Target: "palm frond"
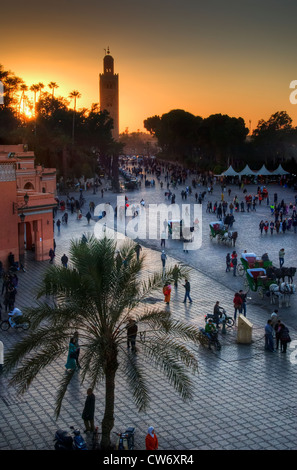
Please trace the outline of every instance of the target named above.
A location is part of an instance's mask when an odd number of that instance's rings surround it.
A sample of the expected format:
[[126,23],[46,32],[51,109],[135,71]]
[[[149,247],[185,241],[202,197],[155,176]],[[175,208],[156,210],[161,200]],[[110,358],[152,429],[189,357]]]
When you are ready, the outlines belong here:
[[28,389],[32,382],[41,371],[58,357],[59,357],[64,350],[60,348],[59,349],[52,347],[50,349],[42,350],[38,353],[31,357],[22,360],[22,364],[16,371],[13,376],[9,381],[9,384],[15,386],[20,394],[24,393]]
[[61,380],[57,391],[56,398],[55,417],[58,418],[60,414],[63,399],[67,390],[67,388],[73,377],[75,373],[75,370],[70,370],[72,371],[65,372]]
[[196,358],[187,349],[173,343],[169,343],[159,338],[157,343],[153,343],[145,342],[143,346],[144,352],[150,359],[151,362],[164,374],[168,381],[180,395],[185,400],[192,397],[193,389],[193,384],[182,363],[186,363],[187,367],[191,368],[191,372],[193,373],[198,370],[198,364]]
[[145,411],[149,404],[149,393],[146,382],[146,373],[138,366],[138,362],[134,353],[126,354],[126,355],[125,367],[124,372],[129,385],[132,391],[134,400],[137,407],[139,411]]

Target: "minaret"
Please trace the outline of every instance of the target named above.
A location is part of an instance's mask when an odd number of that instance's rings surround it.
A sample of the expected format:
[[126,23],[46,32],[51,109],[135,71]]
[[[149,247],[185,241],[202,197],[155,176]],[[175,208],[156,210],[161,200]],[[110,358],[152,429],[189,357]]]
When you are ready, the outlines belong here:
[[103,60],[103,74],[99,74],[99,78],[100,108],[101,111],[105,110],[109,112],[110,116],[113,120],[113,129],[112,134],[114,139],[118,141],[119,133],[119,93],[118,78],[118,74],[114,74],[114,60],[110,53],[109,48],[108,48]]

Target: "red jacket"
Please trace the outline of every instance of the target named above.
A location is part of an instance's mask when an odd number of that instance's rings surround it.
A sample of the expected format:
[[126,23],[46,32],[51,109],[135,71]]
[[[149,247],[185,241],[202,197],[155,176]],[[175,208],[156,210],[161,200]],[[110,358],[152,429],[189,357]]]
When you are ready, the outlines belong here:
[[242,298],[239,293],[238,295],[235,295],[233,301],[235,309],[236,308],[240,308],[242,306],[243,300],[242,302]]
[[147,434],[146,438],[145,439],[146,446],[146,450],[158,450],[158,439],[155,433],[153,438],[150,434]]

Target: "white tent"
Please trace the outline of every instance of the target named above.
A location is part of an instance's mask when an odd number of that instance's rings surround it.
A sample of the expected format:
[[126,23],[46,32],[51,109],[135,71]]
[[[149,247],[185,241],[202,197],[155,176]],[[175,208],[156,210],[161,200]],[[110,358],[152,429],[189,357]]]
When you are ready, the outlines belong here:
[[228,169],[224,172],[223,171],[222,176],[236,176],[238,175],[238,171],[237,173],[233,168],[231,164]]
[[288,174],[290,173],[286,171],[282,168],[281,164],[280,164],[277,169],[272,172],[271,174],[274,175],[283,175]]
[[244,175],[248,176],[249,175],[256,175],[256,173],[250,169],[248,165],[246,165],[244,169],[240,172],[239,171],[239,175],[243,176]]
[[268,170],[267,169],[264,164],[263,164],[262,168],[258,171],[255,173],[258,175],[264,176],[268,175],[272,175],[272,173]]

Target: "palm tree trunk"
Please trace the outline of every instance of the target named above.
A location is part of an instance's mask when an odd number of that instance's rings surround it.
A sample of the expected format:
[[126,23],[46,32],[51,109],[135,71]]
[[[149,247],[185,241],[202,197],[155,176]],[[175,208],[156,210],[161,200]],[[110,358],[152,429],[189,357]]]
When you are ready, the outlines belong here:
[[111,444],[110,440],[110,436],[112,429],[114,425],[114,411],[115,389],[115,381],[116,369],[112,363],[111,368],[107,367],[105,378],[105,409],[104,416],[102,422],[102,431],[101,450],[110,450]]

